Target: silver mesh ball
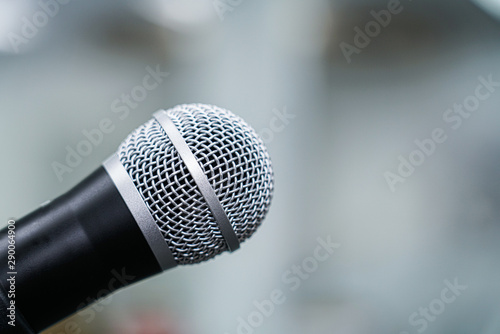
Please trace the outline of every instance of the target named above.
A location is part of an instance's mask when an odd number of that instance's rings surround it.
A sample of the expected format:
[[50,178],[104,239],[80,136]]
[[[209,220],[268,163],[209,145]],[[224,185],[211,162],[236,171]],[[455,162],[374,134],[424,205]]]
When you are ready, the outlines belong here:
[[[241,243],[253,234],[264,218],[269,208],[273,191],[273,173],[269,156],[263,142],[249,125],[229,111],[212,105],[194,104],[176,106],[166,111],[190,148],[215,191]],[[178,264],[192,264],[207,260],[226,250],[227,246],[212,214],[190,173],[159,123],[152,119],[131,133],[121,145],[118,152],[121,161],[143,198],[163,235]]]

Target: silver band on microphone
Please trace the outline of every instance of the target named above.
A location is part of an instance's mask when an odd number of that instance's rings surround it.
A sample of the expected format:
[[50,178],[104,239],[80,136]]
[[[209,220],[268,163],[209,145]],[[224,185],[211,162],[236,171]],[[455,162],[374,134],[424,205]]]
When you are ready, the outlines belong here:
[[165,110],[158,110],[153,116],[159,123],[164,130],[183,161],[205,200],[217,223],[222,235],[225,240],[229,250],[232,252],[238,249],[240,245],[238,238],[213,188],[210,184],[208,179],[201,168],[193,153]]
[[103,166],[112,180],[137,223],[156,258],[162,270],[167,270],[178,265],[162,234],[144,201],[129,175],[121,163],[117,154],[115,153],[103,163]]

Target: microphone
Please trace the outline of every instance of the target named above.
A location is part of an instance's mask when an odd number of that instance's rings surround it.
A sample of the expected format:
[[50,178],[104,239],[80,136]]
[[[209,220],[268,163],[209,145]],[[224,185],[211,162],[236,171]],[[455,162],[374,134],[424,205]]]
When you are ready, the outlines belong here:
[[116,152],[94,172],[71,190],[21,219],[9,222],[9,226],[0,231],[0,333],[28,333],[39,332],[119,288],[134,283],[178,265],[193,264],[208,260],[225,251],[235,251],[239,245],[254,233],[268,212],[274,188],[272,167],[267,150],[256,132],[240,118],[229,111],[215,106],[202,104],[187,104],[156,112],[151,119],[129,135]]

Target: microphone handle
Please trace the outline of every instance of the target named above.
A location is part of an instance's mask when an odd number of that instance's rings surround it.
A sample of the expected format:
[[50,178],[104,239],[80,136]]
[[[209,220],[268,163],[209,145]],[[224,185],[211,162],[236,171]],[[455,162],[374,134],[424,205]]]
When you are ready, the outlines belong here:
[[[101,167],[68,192],[21,219],[15,222],[15,264],[8,262],[9,240],[9,227],[0,230],[0,283],[3,287],[3,302],[0,300],[0,317],[9,312],[6,307],[5,292],[10,293],[14,286],[16,312],[16,330],[21,330],[23,318],[35,332],[39,332],[101,298],[123,287],[161,272],[160,267],[143,234],[105,169]],[[0,318],[0,333],[8,333],[13,327]],[[7,280],[15,276],[15,285]],[[32,333],[28,331],[16,332],[11,333]]]

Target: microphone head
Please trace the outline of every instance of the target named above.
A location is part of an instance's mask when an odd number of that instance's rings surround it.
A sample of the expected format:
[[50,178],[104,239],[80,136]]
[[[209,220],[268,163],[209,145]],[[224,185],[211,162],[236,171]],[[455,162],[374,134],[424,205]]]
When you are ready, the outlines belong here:
[[[244,241],[254,233],[268,212],[273,192],[273,172],[269,156],[263,142],[252,128],[239,117],[229,111],[212,105],[198,104],[187,104],[177,106],[166,111],[169,116],[189,147],[214,190],[240,242]],[[119,158],[142,197],[178,264],[194,264],[210,259],[228,249],[226,242],[208,205],[185,164],[164,130],[155,118],[141,126],[127,137],[118,150]]]

